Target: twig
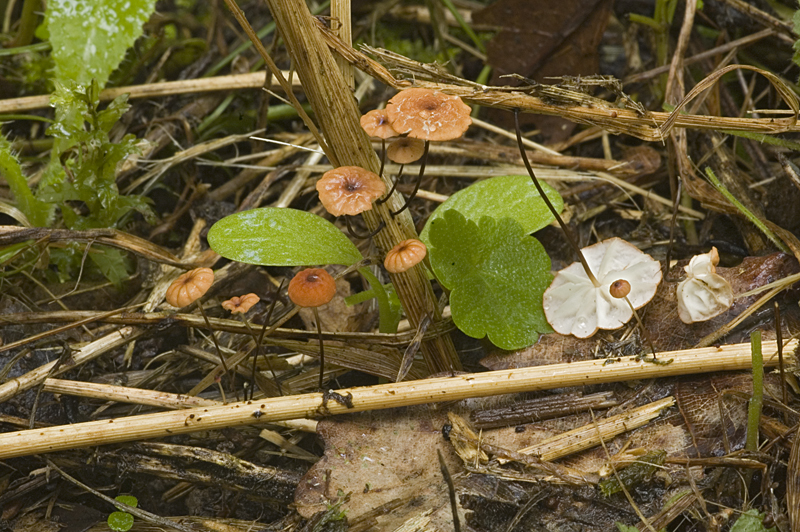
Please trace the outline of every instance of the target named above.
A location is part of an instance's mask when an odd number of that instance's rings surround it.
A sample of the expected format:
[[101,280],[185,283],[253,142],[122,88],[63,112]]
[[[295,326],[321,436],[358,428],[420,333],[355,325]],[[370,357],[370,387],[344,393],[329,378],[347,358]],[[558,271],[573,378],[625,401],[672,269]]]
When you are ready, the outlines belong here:
[[[673,358],[672,364],[664,366],[637,360],[634,356],[606,366],[604,359],[454,376],[339,390],[338,395],[353,398],[342,402],[330,401],[321,393],[280,397],[201,408],[151,414],[0,434],[0,460],[13,457],[97,445],[161,437],[263,422],[349,413],[520,392],[728,370],[741,370],[751,366],[750,344],[737,344],[717,347],[663,353],[664,358]],[[778,364],[776,342],[765,342],[765,365],[772,366]],[[795,349],[799,341],[793,340],[786,346],[787,350]]]

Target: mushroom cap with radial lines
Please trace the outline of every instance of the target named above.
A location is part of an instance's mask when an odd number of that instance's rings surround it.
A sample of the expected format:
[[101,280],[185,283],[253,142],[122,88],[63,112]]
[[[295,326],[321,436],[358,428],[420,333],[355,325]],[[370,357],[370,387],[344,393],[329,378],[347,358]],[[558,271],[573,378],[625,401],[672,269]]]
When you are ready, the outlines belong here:
[[582,249],[589,267],[596,277],[600,286],[595,286],[587,276],[579,261],[558,272],[550,287],[544,292],[543,307],[548,323],[560,334],[571,334],[580,338],[590,337],[599,329],[616,330],[632,318],[632,311],[626,300],[614,298],[609,291],[612,284],[619,280],[623,280],[630,284],[631,289],[626,298],[637,310],[651,300],[662,277],[660,264],[631,244],[619,238],[612,238]]
[[441,141],[452,140],[460,137],[465,133],[472,121],[470,115],[472,109],[457,96],[451,96],[440,92],[422,88],[411,88],[400,92],[387,103],[386,111],[392,126],[399,134],[408,134],[409,137],[432,141]]
[[221,305],[223,308],[229,311],[233,314],[238,313],[247,313],[254,305],[260,301],[260,298],[254,293],[249,293],[242,296],[235,296],[228,300],[224,301]]
[[327,211],[334,216],[349,215],[356,215],[372,208],[372,203],[386,192],[386,186],[382,179],[376,174],[363,168],[354,166],[341,166],[325,173],[318,181],[316,185],[320,200]]
[[387,254],[384,261],[384,265],[387,271],[391,273],[400,273],[408,270],[423,260],[427,253],[427,248],[424,243],[417,239],[409,239],[399,243],[390,250]]
[[187,306],[203,296],[214,282],[214,272],[209,268],[196,268],[181,275],[171,283],[166,292],[165,296],[166,302],[175,307],[181,308]]
[[360,124],[367,134],[376,138],[386,139],[398,136],[398,134],[391,126],[385,109],[375,109],[364,114],[360,119]]

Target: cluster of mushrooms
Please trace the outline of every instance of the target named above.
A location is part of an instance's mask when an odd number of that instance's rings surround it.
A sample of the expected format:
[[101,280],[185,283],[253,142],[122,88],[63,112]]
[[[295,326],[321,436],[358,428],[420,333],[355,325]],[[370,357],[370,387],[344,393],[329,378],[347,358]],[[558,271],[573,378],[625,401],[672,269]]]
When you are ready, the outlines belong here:
[[[612,330],[622,327],[643,306],[653,298],[662,277],[660,264],[631,244],[619,238],[613,238],[579,249],[566,226],[543,192],[522,148],[518,117],[515,112],[517,136],[523,160],[535,185],[577,252],[580,260],[557,273],[551,285],[544,293],[543,306],[547,320],[556,332],[581,338],[590,337],[600,329]],[[414,189],[403,207],[392,213],[393,217],[405,210],[417,192],[424,173],[430,142],[452,140],[462,136],[471,123],[470,108],[458,97],[423,88],[412,88],[400,92],[389,101],[385,109],[369,111],[361,119],[361,125],[370,136],[381,140],[381,175],[387,158],[401,166],[392,189],[386,195],[386,186],[380,176],[363,168],[352,166],[339,167],[326,172],[317,183],[320,201],[328,212],[335,216],[354,216],[371,209],[374,203],[383,203],[391,196],[402,176],[403,165],[420,160],[420,172]],[[679,318],[686,323],[705,321],[726,311],[733,303],[732,287],[715,270],[720,258],[715,247],[710,252],[693,257],[685,270],[688,277],[677,286]],[[336,291],[335,279],[325,269],[309,268],[298,272],[288,285],[288,296],[296,306],[314,309],[320,341],[320,388],[323,384],[324,352],[317,308],[331,301]],[[199,268],[185,273],[175,280],[166,292],[166,302],[179,308],[190,305],[204,295],[215,279],[210,268]],[[401,273],[420,263],[428,253],[425,244],[418,239],[409,239],[398,244],[385,255],[384,266],[390,273]],[[233,313],[245,313],[260,299],[254,293],[224,301],[222,307]],[[383,228],[383,223],[371,234],[360,237],[371,237]],[[347,229],[355,236],[349,221],[346,217]],[[200,311],[209,323],[200,304]]]

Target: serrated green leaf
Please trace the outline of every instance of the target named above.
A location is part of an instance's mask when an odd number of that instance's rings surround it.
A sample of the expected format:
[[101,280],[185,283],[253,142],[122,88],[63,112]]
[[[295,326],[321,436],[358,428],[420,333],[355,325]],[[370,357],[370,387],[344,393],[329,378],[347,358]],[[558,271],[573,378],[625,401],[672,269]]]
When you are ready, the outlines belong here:
[[54,207],[35,198],[28,185],[18,161],[11,151],[11,143],[0,134],[0,174],[7,182],[19,209],[34,227],[46,227],[49,223],[53,213]]
[[56,81],[87,85],[94,77],[102,89],[110,74],[121,62],[127,50],[142,33],[142,26],[154,11],[155,0],[95,0],[88,2],[69,0],[48,0],[46,9],[47,25],[53,50],[52,54],[55,64]]
[[429,256],[434,273],[441,284],[451,290],[450,303],[454,322],[467,335],[477,338],[487,336],[498,347],[509,350],[529,346],[537,340],[540,333],[552,331],[545,318],[542,306],[543,293],[552,280],[550,260],[542,245],[516,221],[510,218],[504,218],[498,221],[488,217],[481,218],[478,223],[467,219],[458,211],[448,210],[431,222]]
[[229,259],[251,264],[278,266],[305,266],[331,264],[351,265],[362,259],[362,255],[348,237],[329,221],[309,212],[285,208],[261,208],[238,213],[224,218],[213,225],[208,234],[209,245],[219,254]]
[[110,514],[107,520],[107,523],[110,529],[119,532],[126,532],[131,529],[134,523],[134,516],[125,512],[115,511]]
[[[531,233],[544,227],[551,222],[554,218],[539,194],[529,176],[515,175],[495,177],[480,181],[455,193],[446,201],[438,207],[430,217],[420,236],[421,240],[427,244],[431,243],[429,233],[432,222],[438,219],[448,210],[457,210],[468,220],[478,223],[482,217],[489,217],[493,219],[512,218],[521,225],[525,233]],[[545,183],[541,183],[545,193],[557,211],[563,210],[563,201],[557,191]]]

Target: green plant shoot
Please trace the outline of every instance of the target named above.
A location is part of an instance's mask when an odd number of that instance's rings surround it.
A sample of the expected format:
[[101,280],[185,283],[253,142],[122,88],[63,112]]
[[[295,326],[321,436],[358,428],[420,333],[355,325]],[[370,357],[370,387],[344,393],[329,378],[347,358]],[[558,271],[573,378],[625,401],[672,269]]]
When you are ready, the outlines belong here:
[[[110,514],[107,520],[107,523],[110,529],[119,532],[126,532],[131,529],[134,523],[134,516],[127,512],[121,511],[115,511]],[[138,499],[133,496],[126,496],[125,495],[115,497],[115,500],[132,507],[136,507],[138,504]]]

